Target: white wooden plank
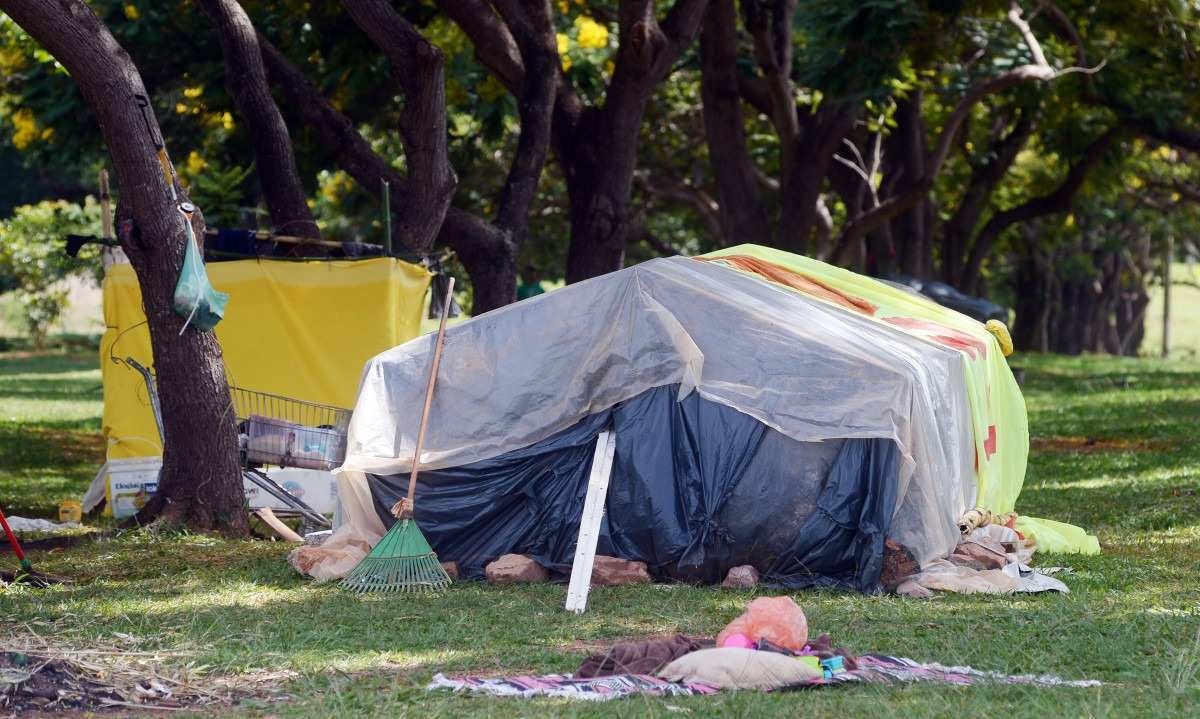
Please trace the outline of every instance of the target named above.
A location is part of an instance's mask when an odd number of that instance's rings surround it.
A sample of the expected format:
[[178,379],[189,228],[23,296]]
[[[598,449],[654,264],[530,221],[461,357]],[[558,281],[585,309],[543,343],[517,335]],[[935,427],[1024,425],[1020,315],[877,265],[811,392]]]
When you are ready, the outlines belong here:
[[598,539],[615,452],[615,436],[610,430],[599,433],[593,459],[572,568],[565,608],[577,614],[585,611]]

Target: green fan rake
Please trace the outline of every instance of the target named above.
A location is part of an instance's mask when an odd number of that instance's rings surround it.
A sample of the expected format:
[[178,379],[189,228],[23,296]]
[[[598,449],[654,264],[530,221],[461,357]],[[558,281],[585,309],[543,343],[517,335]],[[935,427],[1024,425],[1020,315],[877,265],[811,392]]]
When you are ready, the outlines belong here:
[[363,560],[342,582],[342,587],[356,593],[388,592],[411,593],[440,591],[450,584],[451,580],[413,518],[404,518],[399,520]]
[[409,593],[439,591],[448,586],[451,580],[413,517],[415,492],[421,452],[444,342],[444,334],[448,311],[451,304],[454,279],[450,278],[443,304],[424,404],[419,426],[412,469],[406,495],[391,510],[398,520],[374,548],[342,581],[341,587],[356,593],[385,592]]

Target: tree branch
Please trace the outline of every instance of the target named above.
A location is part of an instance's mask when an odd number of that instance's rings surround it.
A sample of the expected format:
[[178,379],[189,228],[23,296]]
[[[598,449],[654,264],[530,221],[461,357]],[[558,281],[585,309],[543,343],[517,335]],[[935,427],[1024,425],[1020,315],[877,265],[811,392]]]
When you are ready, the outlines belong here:
[[437,0],[437,6],[458,25],[471,40],[475,50],[476,57],[508,90],[515,98],[520,96],[525,70],[516,40],[503,20],[485,0]]
[[400,235],[411,238],[410,243],[427,251],[432,248],[457,186],[457,178],[450,164],[448,152],[442,54],[393,8],[389,0],[342,0],[342,4],[355,22],[388,57],[396,80],[403,89],[406,97],[400,120],[400,129],[405,151],[410,182],[405,202],[398,204],[397,225]]
[[1104,132],[1089,144],[1078,161],[1072,165],[1062,183],[1048,194],[1033,198],[1012,208],[998,212],[986,223],[973,244],[964,273],[967,278],[976,275],[995,240],[1006,229],[1014,224],[1031,220],[1042,216],[1068,211],[1088,175],[1104,157],[1124,128],[1119,124]]
[[799,119],[790,76],[791,68],[791,17],[795,8],[795,0],[780,0],[770,6],[770,15],[761,0],[742,0],[745,26],[752,36],[756,59],[763,74],[770,110],[768,114],[776,128],[781,144],[781,157],[788,158],[793,157],[795,144],[800,132]]
[[693,209],[707,225],[710,234],[714,239],[723,237],[719,207],[706,192],[685,182],[663,183],[655,183],[647,173],[635,174],[635,180],[642,191],[653,197],[658,197],[685,205]]
[[520,134],[516,151],[500,199],[496,222],[502,228],[508,231],[519,248],[527,231],[529,213],[547,156],[551,139],[554,102],[559,63],[550,0],[494,0],[495,5],[514,34],[526,70],[519,96]]
[[[272,80],[286,95],[290,104],[297,108],[303,122],[315,131],[325,149],[340,167],[354,178],[363,189],[377,197],[381,194],[380,177],[388,178],[393,196],[401,203],[410,202],[411,193],[408,180],[372,150],[369,143],[356,130],[351,120],[334,108],[309,79],[260,34],[259,39],[264,61]],[[447,209],[436,239],[454,250],[470,274],[474,290],[473,313],[478,314],[513,301],[515,292],[515,255],[507,233],[469,212],[451,206]],[[431,248],[414,245],[410,236],[401,235],[400,240],[415,253],[427,254]]]
[[990,160],[974,169],[953,215],[942,225],[942,262],[946,279],[956,286],[963,287],[974,281],[966,275],[966,265],[963,253],[995,189],[1008,171],[1033,132],[1034,122],[1030,113],[1021,113],[1009,131],[992,143],[988,153]]
[[236,0],[198,0],[198,5],[214,24],[224,56],[227,86],[249,130],[259,182],[276,232],[304,237],[320,238],[320,231],[307,204],[307,197],[299,178],[293,147],[286,125],[270,91],[255,30],[249,17]]
[[1094,73],[1103,67],[1104,62],[1094,68],[1069,68],[1059,71],[1050,66],[1042,49],[1024,17],[1016,0],[1011,0],[1007,18],[1018,30],[1036,62],[1013,68],[999,75],[972,85],[958,101],[943,126],[936,146],[926,164],[926,173],[907,192],[894,196],[849,222],[843,230],[834,256],[839,257],[842,251],[873,230],[916,205],[932,187],[934,180],[941,170],[952,148],[956,135],[976,104],[982,99],[1027,81],[1048,82],[1069,73]]
[[639,222],[632,225],[629,231],[629,239],[634,242],[641,241],[645,243],[660,256],[665,257],[676,256],[680,254],[679,251],[653,234],[645,224]]

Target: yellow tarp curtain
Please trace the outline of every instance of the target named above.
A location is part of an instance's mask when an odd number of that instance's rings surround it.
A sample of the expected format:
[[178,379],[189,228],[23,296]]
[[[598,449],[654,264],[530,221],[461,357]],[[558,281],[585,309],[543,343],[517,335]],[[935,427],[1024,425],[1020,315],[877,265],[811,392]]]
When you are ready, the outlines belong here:
[[[431,275],[420,266],[389,258],[365,260],[304,262],[252,260],[210,263],[207,268],[213,287],[230,295],[225,318],[216,328],[230,382],[244,388],[348,408],[353,408],[362,369],[369,358],[418,335],[424,298]],[[138,282],[130,264],[109,266],[102,286],[106,329],[100,348],[104,394],[103,431],[108,441],[108,459],[161,455],[161,447],[142,377],[134,370],[111,359],[131,357],[149,368],[153,362]]]
[[[925,339],[959,349],[966,359],[964,381],[970,406],[977,457],[978,504],[1000,514],[1013,511],[1025,477],[1029,446],[1027,413],[1023,397],[994,336],[986,330],[984,324],[921,296],[851,271],[799,255],[756,245],[740,245],[704,255],[708,260],[741,255],[764,260],[826,284],[850,296],[858,298],[877,306],[873,318]],[[1021,516],[1017,529],[1036,536],[1041,551],[1099,553],[1099,541],[1079,528],[1057,522]]]

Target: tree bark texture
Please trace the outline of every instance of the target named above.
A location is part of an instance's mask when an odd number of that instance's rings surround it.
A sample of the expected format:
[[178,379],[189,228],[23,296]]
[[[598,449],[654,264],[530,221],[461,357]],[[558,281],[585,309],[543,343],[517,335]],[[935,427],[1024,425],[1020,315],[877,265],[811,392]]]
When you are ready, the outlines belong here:
[[[926,128],[922,113],[922,93],[918,90],[898,101],[895,116],[897,126],[887,140],[885,156],[890,162],[886,174],[892,177],[922,177],[926,175]],[[928,277],[932,274],[933,255],[931,234],[934,211],[931,197],[927,193],[913,207],[893,218],[890,224],[891,236],[896,244],[898,269],[909,276]]]
[[[220,349],[214,334],[190,328],[179,334],[184,321],[172,309],[173,293],[185,253],[186,231],[171,192],[172,185],[180,192],[176,178],[166,179],[155,152],[162,137],[152,111],[140,112],[138,100],[147,96],[138,70],[104,25],[81,0],[0,0],[0,8],[61,63],[71,75],[98,121],[110,155],[120,194],[119,214],[124,220],[120,240],[139,279],[151,338],[165,433],[163,467],[156,495],[137,516],[140,522],[159,516],[201,530],[216,530],[234,537],[248,534],[235,431]],[[203,220],[196,222],[196,237],[202,237]]]
[[[353,177],[360,186],[377,197],[382,193],[379,178],[388,178],[393,196],[399,202],[408,202],[409,183],[406,177],[375,153],[368,142],[359,133],[351,120],[333,107],[310,80],[260,33],[260,47],[272,82],[276,84],[299,113],[302,121],[314,130],[335,163]],[[436,239],[454,250],[470,275],[474,292],[472,314],[480,314],[515,300],[516,257],[504,231],[470,213],[451,206],[446,211]],[[412,245],[412,235],[399,237],[416,254],[426,254],[433,248]]]
[[567,256],[566,281],[571,283],[620,269],[624,264],[625,245],[631,220],[630,205],[640,130],[646,105],[656,86],[670,74],[674,63],[698,34],[707,0],[676,0],[662,24],[657,23],[652,0],[622,0],[618,12],[620,40],[613,76],[602,108],[584,108],[568,137],[560,137],[560,160],[565,167],[570,204],[571,238]]
[[214,22],[224,58],[227,87],[250,133],[259,183],[276,233],[319,239],[320,231],[312,215],[297,169],[292,142],[282,116],[271,94],[254,27],[242,6],[235,0],[197,0],[201,10]]
[[728,245],[740,242],[770,244],[771,234],[767,213],[760,194],[753,161],[748,152],[738,81],[737,56],[738,51],[737,16],[733,0],[710,0],[700,35],[701,83],[702,108],[707,145],[716,186],[721,232],[720,244]]
[[433,246],[457,186],[457,178],[449,162],[443,57],[441,51],[429,42],[385,0],[342,0],[342,4],[359,27],[389,59],[395,79],[404,91],[405,100],[400,119],[400,128],[410,182],[396,213],[394,226],[407,245],[428,252]]

